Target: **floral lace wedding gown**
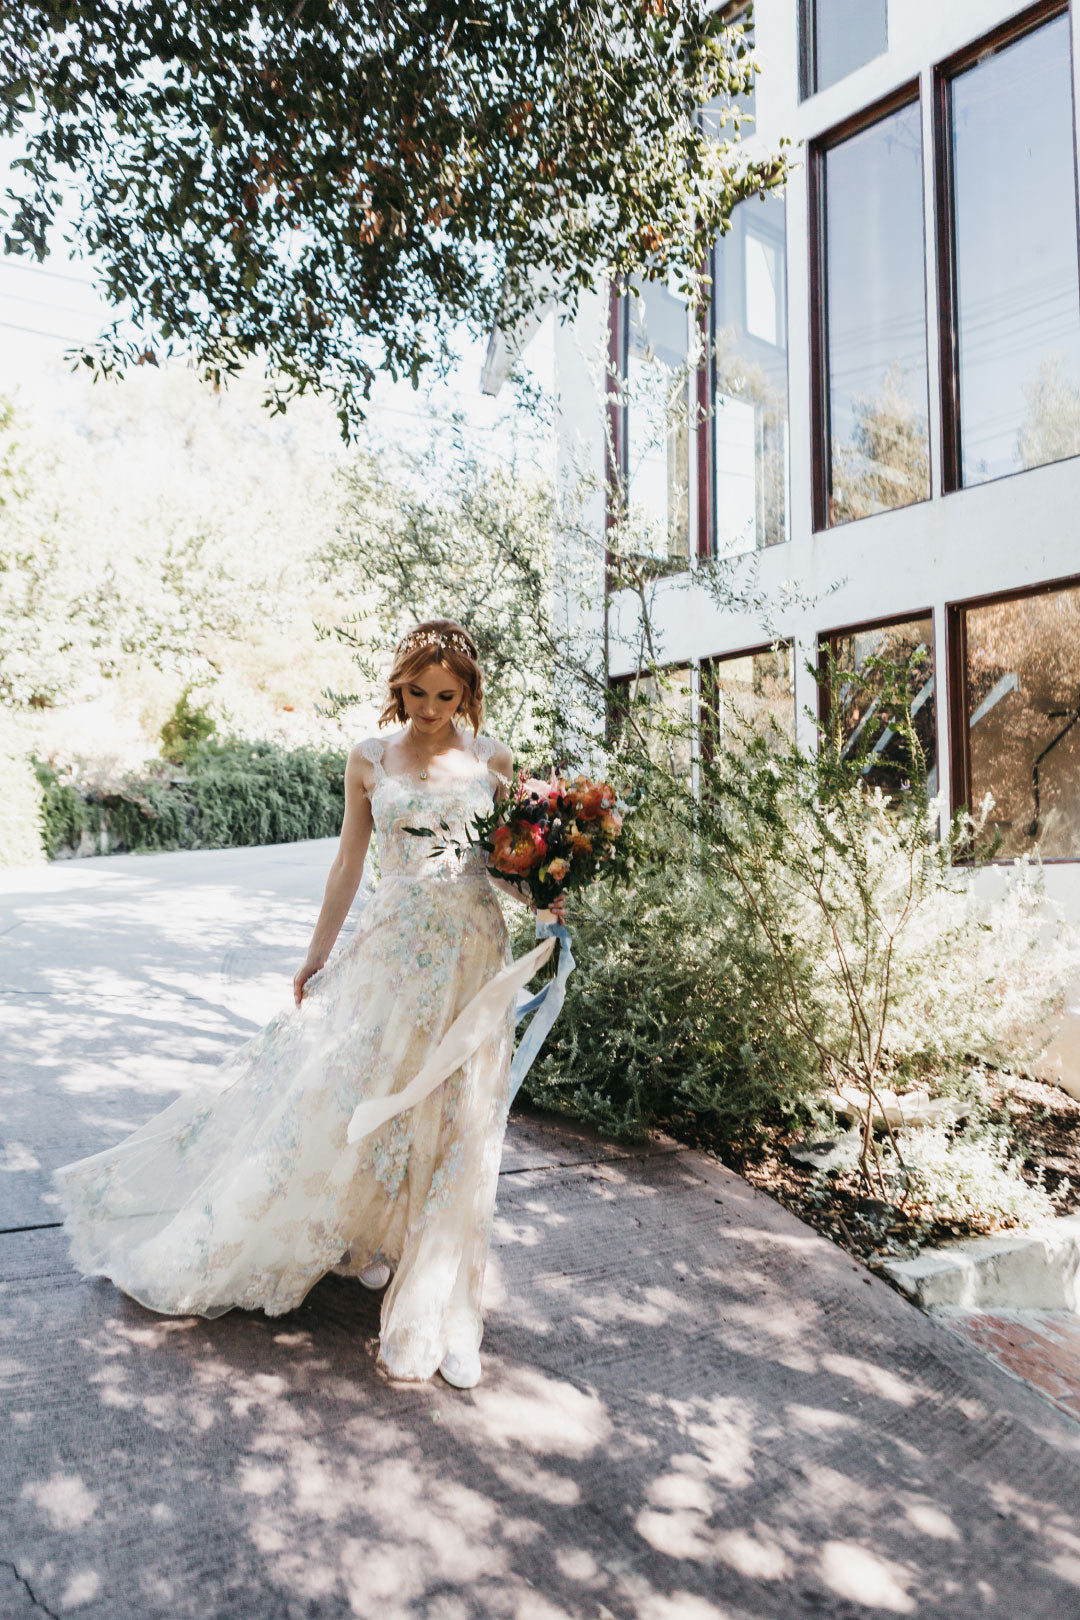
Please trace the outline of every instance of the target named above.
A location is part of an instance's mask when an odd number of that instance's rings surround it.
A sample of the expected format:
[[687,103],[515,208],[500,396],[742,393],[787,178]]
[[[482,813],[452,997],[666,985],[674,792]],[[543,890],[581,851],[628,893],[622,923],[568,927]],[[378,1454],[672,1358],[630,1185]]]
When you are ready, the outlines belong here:
[[454,783],[432,787],[383,771],[381,742],[362,745],[376,778],[371,801],[382,875],[353,935],[307,987],[301,1008],[283,1011],[222,1066],[215,1083],[183,1096],[117,1146],[57,1171],[75,1263],[86,1275],[103,1275],[154,1312],[215,1317],[237,1306],[278,1315],[297,1307],[313,1284],[329,1270],[348,1275],[385,1261],[395,1271],[382,1305],[380,1359],[393,1377],[431,1377],[447,1351],[475,1351],[483,1334],[480,1303],[506,1115],[513,1026],[513,990],[499,1004],[482,1040],[434,1091],[353,1144],[346,1134],[357,1104],[374,1105],[411,1082],[462,1013],[511,960],[501,909],[478,851],[432,853],[433,842],[404,828],[446,826],[461,841],[468,818],[491,807],[490,739],[465,736],[478,768]]

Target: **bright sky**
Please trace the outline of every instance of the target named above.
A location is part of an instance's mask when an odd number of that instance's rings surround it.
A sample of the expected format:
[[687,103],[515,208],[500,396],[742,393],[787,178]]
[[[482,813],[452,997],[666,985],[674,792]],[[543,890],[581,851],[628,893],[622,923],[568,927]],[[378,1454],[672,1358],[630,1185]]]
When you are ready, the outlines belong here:
[[[29,404],[44,410],[61,406],[69,368],[63,353],[72,346],[93,340],[113,317],[112,308],[96,293],[92,267],[87,261],[71,257],[61,246],[44,263],[0,254],[0,394],[16,393]],[[441,410],[456,409],[463,413],[477,447],[500,453],[509,452],[509,436],[498,420],[506,416],[507,400],[489,398],[480,391],[480,376],[487,346],[461,331],[458,340],[459,363],[445,383],[432,382],[429,401],[405,383],[378,380],[369,415],[384,441],[415,444],[417,435],[431,431]],[[551,381],[551,322],[530,342],[527,361],[541,382]],[[0,165],[15,155],[12,144],[6,142]],[[6,167],[0,167],[0,193],[6,188]]]

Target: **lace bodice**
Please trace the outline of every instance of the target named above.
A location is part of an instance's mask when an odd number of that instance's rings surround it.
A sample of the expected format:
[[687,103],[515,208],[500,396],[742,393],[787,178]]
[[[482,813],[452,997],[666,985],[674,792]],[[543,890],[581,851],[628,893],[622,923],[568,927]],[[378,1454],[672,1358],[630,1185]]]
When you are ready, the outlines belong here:
[[[467,875],[483,875],[487,868],[481,851],[467,848],[467,826],[475,816],[490,811],[494,798],[488,764],[495,745],[491,738],[464,736],[467,750],[476,758],[476,770],[451,782],[428,785],[411,776],[387,774],[382,764],[384,744],[376,738],[361,744],[360,753],[374,766],[375,784],[370,797],[382,877],[403,876],[418,879],[445,879]],[[409,827],[430,828],[434,837],[420,837],[404,830]],[[463,845],[463,854],[451,846],[434,856],[431,851],[443,843]]]

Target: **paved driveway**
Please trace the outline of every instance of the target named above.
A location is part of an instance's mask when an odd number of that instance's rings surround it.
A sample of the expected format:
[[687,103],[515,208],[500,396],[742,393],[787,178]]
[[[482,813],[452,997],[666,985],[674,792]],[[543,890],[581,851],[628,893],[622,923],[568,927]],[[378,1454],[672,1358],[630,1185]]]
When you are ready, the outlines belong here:
[[473,1393],[388,1385],[373,1370],[378,1301],[350,1282],[327,1277],[292,1316],[274,1320],[234,1313],[215,1322],[162,1320],[69,1268],[48,1186],[51,1166],[115,1140],[250,1033],[281,1001],[307,937],[332,845],[309,844],[259,850],[113,858],[0,877],[0,1035],[3,1045],[0,1237],[0,1617],[74,1614],[102,1620],[283,1620],[329,1616],[539,1620],[755,1620],[912,1615],[920,1619],[1069,1620],[1080,1614],[1080,1429],[775,1205],[705,1157],[661,1142],[632,1153],[546,1119],[520,1118],[507,1137],[489,1289],[484,1383]]

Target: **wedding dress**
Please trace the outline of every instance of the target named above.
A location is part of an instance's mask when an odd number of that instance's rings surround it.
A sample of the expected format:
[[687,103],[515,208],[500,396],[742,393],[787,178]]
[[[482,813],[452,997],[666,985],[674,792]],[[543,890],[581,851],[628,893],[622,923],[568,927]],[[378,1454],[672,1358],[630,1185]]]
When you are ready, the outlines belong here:
[[[376,777],[370,797],[382,875],[352,936],[307,985],[301,1006],[283,1011],[224,1064],[214,1083],[185,1095],[116,1146],[56,1171],[75,1263],[85,1275],[103,1275],[154,1312],[215,1317],[236,1306],[276,1315],[292,1310],[327,1271],[354,1276],[382,1262],[394,1271],[381,1308],[380,1360],[395,1378],[428,1379],[447,1353],[474,1355],[482,1337],[481,1295],[506,1117],[516,990],[530,970],[529,958],[513,965],[501,909],[479,851],[459,850],[469,818],[492,807],[491,739],[463,734],[477,767],[459,779],[434,785],[386,773],[378,740],[361,745]],[[428,1094],[404,1109],[394,1098],[424,1070]],[[434,839],[405,831],[417,826],[435,829]]]

